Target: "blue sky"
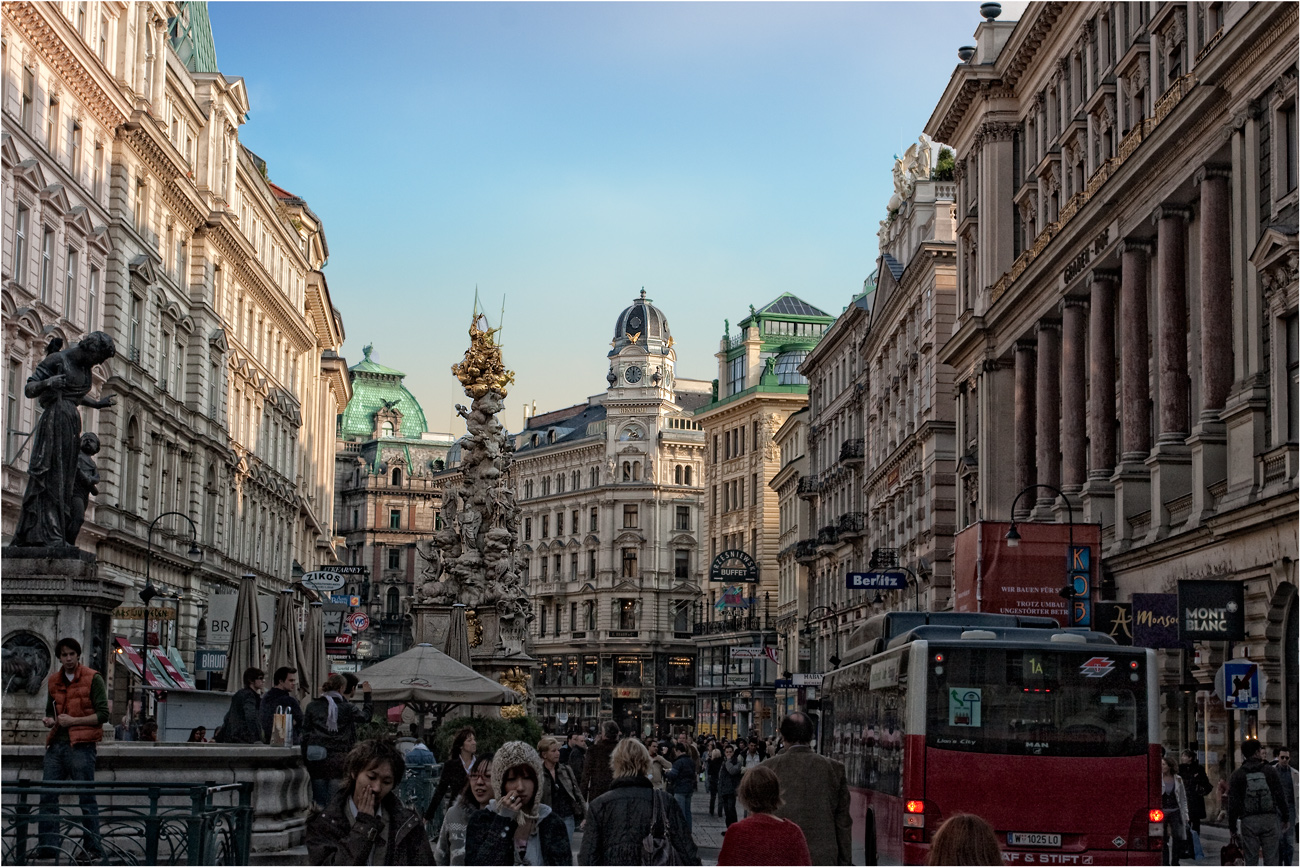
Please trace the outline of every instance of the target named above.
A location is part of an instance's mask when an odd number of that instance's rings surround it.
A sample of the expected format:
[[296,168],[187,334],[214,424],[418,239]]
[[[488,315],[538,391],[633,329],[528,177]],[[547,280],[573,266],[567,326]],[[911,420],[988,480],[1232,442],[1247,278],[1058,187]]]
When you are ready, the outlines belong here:
[[240,139],[268,162],[270,179],[306,199],[323,221],[331,255],[325,274],[345,324],[349,364],[372,342],[376,361],[403,370],[433,430],[463,432],[450,407],[465,399],[449,369],[462,355],[476,285],[495,321],[505,297],[503,350],[516,376],[503,421],[517,430],[523,403],[554,410],[602,390],[615,317],[642,287],[667,316],[676,341],[678,376],[713,380],[722,326],[787,290],[837,315],[876,265],[876,231],[892,189],[891,160],[917,138],[979,21],[978,3],[598,3],[273,3],[220,1],[209,4],[220,70],[246,80],[252,109]]

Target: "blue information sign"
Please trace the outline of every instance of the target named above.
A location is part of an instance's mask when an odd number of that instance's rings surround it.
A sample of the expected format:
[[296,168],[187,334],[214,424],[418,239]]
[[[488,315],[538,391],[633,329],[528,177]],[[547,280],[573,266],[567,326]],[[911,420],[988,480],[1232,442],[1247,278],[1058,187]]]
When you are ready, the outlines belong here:
[[846,588],[851,589],[905,589],[907,585],[907,575],[902,572],[880,571],[862,573],[858,572],[847,573]]
[[1230,661],[1223,664],[1225,708],[1239,710],[1259,710],[1260,706],[1259,670],[1258,663],[1247,661]]

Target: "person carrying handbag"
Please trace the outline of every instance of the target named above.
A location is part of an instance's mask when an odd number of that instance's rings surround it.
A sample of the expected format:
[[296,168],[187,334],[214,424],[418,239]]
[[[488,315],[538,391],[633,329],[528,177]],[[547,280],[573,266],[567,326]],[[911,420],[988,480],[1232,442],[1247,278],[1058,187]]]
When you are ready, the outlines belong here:
[[677,804],[668,793],[655,789],[650,779],[650,756],[644,745],[631,737],[618,742],[610,758],[614,778],[608,790],[588,804],[587,818],[578,859],[579,865],[701,864],[696,845]]
[[1181,850],[1188,836],[1187,818],[1188,814],[1187,796],[1183,782],[1177,771],[1177,766],[1171,757],[1166,757],[1162,764],[1162,807],[1165,813],[1164,824],[1164,842],[1162,863],[1168,865],[1178,865]]

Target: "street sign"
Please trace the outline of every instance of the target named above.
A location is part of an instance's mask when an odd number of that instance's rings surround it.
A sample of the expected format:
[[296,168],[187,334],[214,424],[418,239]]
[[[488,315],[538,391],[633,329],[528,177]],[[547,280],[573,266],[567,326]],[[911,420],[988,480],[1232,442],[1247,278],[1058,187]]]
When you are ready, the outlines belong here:
[[885,571],[853,572],[847,573],[846,583],[847,589],[905,589],[907,577],[905,573]]
[[757,562],[743,550],[731,549],[722,552],[715,557],[710,567],[709,581],[757,583],[759,579],[759,572]]
[[823,673],[817,672],[815,673],[795,673],[792,678],[794,686],[821,686],[824,677]]
[[777,689],[793,688],[794,684],[793,679],[781,678],[777,678],[774,682],[774,688]]
[[373,649],[373,645],[371,641],[366,639],[357,640],[354,646],[354,651],[357,656],[362,657],[368,657]]
[[355,612],[347,619],[354,632],[361,632],[367,629],[370,624],[370,618],[363,612]]
[[329,604],[342,605],[352,607],[357,607],[361,604],[359,595],[337,594],[330,594],[326,600]]
[[305,587],[322,592],[326,592],[339,589],[345,584],[343,576],[335,572],[317,571],[306,573],[300,581]]
[[1260,710],[1260,688],[1259,667],[1257,663],[1249,661],[1230,661],[1223,664],[1224,705],[1227,710]]
[[[132,620],[144,620],[146,609],[142,606],[119,606],[113,610],[112,615],[115,619]],[[150,607],[148,611],[148,619],[152,621],[171,621],[175,619],[175,612],[174,608]]]
[[318,571],[331,572],[341,575],[363,577],[369,577],[369,567],[357,565],[321,565]]

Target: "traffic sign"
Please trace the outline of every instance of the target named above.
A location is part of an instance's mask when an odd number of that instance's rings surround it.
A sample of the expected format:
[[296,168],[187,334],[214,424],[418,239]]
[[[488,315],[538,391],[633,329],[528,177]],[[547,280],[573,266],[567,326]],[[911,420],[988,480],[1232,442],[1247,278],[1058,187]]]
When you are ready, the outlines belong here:
[[347,619],[354,632],[361,632],[367,629],[370,624],[370,618],[363,612],[355,612]]
[[316,571],[307,573],[302,577],[301,582],[304,586],[321,592],[326,592],[339,589],[344,585],[344,577],[336,572]]
[[1226,709],[1241,710],[1260,710],[1260,688],[1259,667],[1257,663],[1244,660],[1224,662],[1222,669],[1224,688],[1224,704]]
[[862,572],[851,572],[847,574],[846,585],[847,589],[905,589],[907,577],[904,572],[882,571]]

